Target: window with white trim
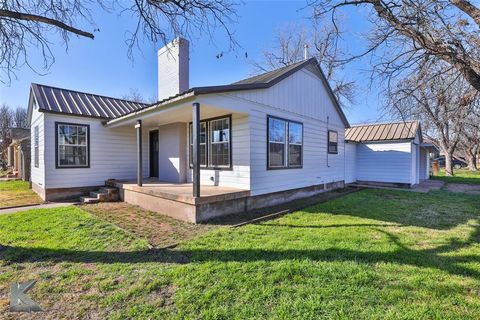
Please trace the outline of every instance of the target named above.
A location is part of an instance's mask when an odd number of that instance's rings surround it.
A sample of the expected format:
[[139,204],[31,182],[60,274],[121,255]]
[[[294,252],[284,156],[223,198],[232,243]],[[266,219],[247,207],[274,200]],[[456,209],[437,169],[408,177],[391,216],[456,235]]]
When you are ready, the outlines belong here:
[[[207,119],[200,122],[200,166],[204,168],[231,168],[231,117],[223,117],[223,118]],[[189,151],[189,159],[190,167],[193,167],[193,144],[192,123],[189,126],[189,142],[190,146]]]
[[268,140],[267,161],[269,169],[292,168],[301,168],[303,163],[303,124],[301,123],[284,119],[268,116],[267,122],[268,126],[268,132],[267,136]]
[[209,141],[210,145],[209,160],[209,165],[212,167],[230,167],[230,118],[223,118],[221,119],[213,120],[209,121],[209,126],[210,137]]
[[36,126],[34,128],[34,165],[37,169],[39,166],[39,128],[40,127]]
[[56,142],[57,152],[57,168],[76,168],[89,167],[89,127],[88,125],[56,123],[57,143]]
[[[206,167],[207,165],[206,158],[207,160],[207,123],[205,122],[200,122],[200,159],[199,159],[201,168],[202,167]],[[190,124],[189,129],[189,133],[190,147],[189,151],[190,157],[190,166],[193,166],[193,143],[192,124]]]
[[331,154],[337,154],[338,152],[338,135],[337,131],[332,130],[328,130],[328,153]]

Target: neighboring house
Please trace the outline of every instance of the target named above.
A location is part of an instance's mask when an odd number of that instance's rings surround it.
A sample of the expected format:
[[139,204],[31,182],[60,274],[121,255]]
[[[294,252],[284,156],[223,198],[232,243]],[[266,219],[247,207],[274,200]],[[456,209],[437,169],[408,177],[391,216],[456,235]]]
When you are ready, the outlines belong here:
[[[188,41],[178,39],[158,52],[158,102],[148,105],[42,85],[32,84],[29,105],[33,141],[38,134],[39,148],[32,151],[32,177],[32,187],[43,199],[54,200],[83,193],[107,184],[120,188],[121,196],[125,201],[181,219],[196,222],[222,215],[243,212],[313,195],[344,186],[346,179],[345,131],[349,124],[315,58],[313,58],[228,85],[189,88],[189,56]],[[403,181],[410,184],[412,176],[408,175]]]
[[429,178],[430,162],[429,152],[434,146],[423,143],[420,125],[416,120],[406,122],[354,125],[346,130],[345,137],[347,154],[346,182],[371,183],[377,184],[382,183],[411,186]]
[[11,176],[14,177],[19,178],[25,181],[29,181],[30,179],[30,130],[21,128],[10,128],[10,135],[12,140],[11,144],[7,148],[8,170],[12,172]]

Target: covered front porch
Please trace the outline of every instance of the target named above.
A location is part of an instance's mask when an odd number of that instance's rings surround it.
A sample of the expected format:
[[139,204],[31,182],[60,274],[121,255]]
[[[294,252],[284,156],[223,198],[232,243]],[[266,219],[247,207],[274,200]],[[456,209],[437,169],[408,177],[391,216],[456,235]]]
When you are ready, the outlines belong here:
[[[203,103],[195,100],[185,101],[145,112],[138,112],[127,117],[111,121],[105,125],[112,128],[123,128],[136,132],[136,179],[125,180],[112,178],[107,184],[120,190],[121,198],[126,202],[179,219],[196,223],[222,215],[244,212],[246,198],[250,196],[249,161],[249,136],[244,128],[248,125],[248,115],[234,110],[223,108],[203,98]],[[238,145],[248,152],[237,152],[234,148]]]

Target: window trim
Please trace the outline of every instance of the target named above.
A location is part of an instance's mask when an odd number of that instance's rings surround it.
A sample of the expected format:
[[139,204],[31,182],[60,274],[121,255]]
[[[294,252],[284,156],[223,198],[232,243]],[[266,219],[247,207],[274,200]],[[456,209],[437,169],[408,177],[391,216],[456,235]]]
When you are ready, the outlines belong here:
[[[296,169],[303,169],[304,149],[304,124],[301,122],[287,119],[271,115],[267,115],[266,145],[267,146],[266,150],[267,154],[266,160],[266,170],[275,170]],[[286,123],[285,144],[285,166],[278,166],[270,167],[270,148],[269,131],[270,127],[269,123],[271,118],[287,122]],[[298,124],[302,126],[302,138],[301,161],[300,165],[290,165],[289,162],[289,123],[293,123]]]
[[39,127],[38,125],[34,127],[34,166],[35,168],[39,168]]
[[[232,136],[232,114],[210,118],[205,119],[201,119],[200,122],[205,122],[206,124],[206,166],[200,166],[200,170],[206,170],[229,171],[233,171],[233,159]],[[210,125],[210,121],[219,120],[221,119],[228,119],[229,123],[229,147],[230,161],[229,166],[210,166]],[[190,156],[191,158],[190,149],[190,127],[193,123],[189,121],[188,128],[188,160],[189,168],[193,170],[193,166],[190,162]]]
[[[327,150],[328,154],[338,154],[338,131],[334,130],[328,129],[327,134]],[[336,147],[337,145],[336,152],[331,152],[330,149],[330,132],[332,132],[336,133],[337,136]]]
[[[79,123],[57,122],[55,122],[55,168],[58,169],[83,169],[90,168],[90,125],[86,124]],[[87,162],[86,166],[65,166],[59,165],[59,160],[58,156],[59,154],[58,133],[58,129],[59,125],[81,126],[83,126],[87,128]]]

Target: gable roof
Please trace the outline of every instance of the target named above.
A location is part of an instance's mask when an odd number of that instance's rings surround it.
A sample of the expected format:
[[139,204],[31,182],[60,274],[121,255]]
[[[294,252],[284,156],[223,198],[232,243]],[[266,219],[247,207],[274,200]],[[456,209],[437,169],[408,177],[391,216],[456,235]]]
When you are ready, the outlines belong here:
[[39,110],[43,112],[59,113],[66,114],[106,119],[114,119],[135,111],[145,108],[149,104],[140,103],[99,95],[70,90],[32,83],[31,90],[37,102]]
[[[269,88],[296,72],[304,68],[314,69],[321,79],[333,104],[345,125],[348,127],[349,123],[332,90],[316,58],[311,58],[281,68],[225,85],[195,87],[186,91],[157,102],[142,109],[149,109],[160,108],[169,102],[181,100],[190,97],[205,94],[222,93],[236,91],[261,89],[265,89]],[[123,116],[128,116],[141,110],[137,110]]]
[[20,128],[10,128],[10,132],[12,143],[24,140],[25,139],[30,138],[30,129]]
[[232,85],[250,84],[261,83],[268,83],[271,81],[273,81],[286,74],[291,74],[291,72],[295,70],[300,66],[304,65],[306,63],[310,63],[309,58],[309,60],[297,62],[277,69],[270,71],[248,78],[232,83]]
[[417,133],[420,129],[420,125],[418,121],[407,121],[403,122],[383,123],[353,125],[345,130],[345,141],[356,142],[381,141],[406,140],[415,139]]
[[234,91],[261,89],[269,88],[296,72],[304,68],[308,68],[320,77],[332,102],[344,124],[348,127],[349,123],[315,57],[311,58],[281,68],[225,85],[195,87],[183,92],[152,104],[139,103],[105,96],[81,92],[32,83],[31,90],[38,104],[39,110],[43,112],[59,113],[66,114],[99,118],[109,120],[117,120],[135,114],[140,111],[163,107],[166,104],[175,101],[179,101],[191,97],[205,94],[222,93]]

